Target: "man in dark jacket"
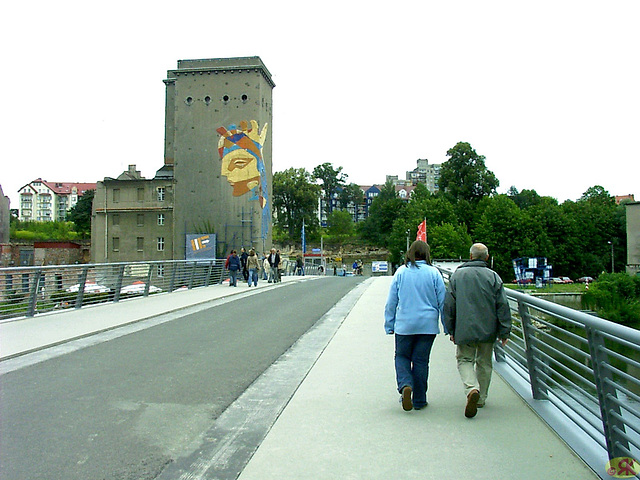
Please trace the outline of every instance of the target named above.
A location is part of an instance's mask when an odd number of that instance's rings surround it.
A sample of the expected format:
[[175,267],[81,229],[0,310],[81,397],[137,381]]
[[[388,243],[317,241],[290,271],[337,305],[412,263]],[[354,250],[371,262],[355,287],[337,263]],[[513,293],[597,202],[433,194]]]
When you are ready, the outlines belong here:
[[241,249],[241,253],[240,257],[242,273],[245,281],[245,283],[248,279],[248,274],[247,263],[248,253],[247,253],[245,248],[243,246]]
[[460,266],[450,278],[444,305],[444,319],[447,330],[451,333],[451,339],[456,345],[456,356],[458,368],[467,396],[467,402],[465,408],[465,416],[471,418],[476,415],[478,407],[483,407],[486,400],[492,373],[492,354],[495,341],[499,339],[504,347],[508,339],[511,329],[511,314],[502,281],[498,274],[489,268],[487,262],[489,255],[487,247],[480,243],[475,243],[470,250],[471,261]]
[[279,275],[280,254],[277,252],[275,248],[271,248],[269,256],[267,257],[270,268],[269,279],[268,278],[269,283],[277,283],[279,280],[280,282]]

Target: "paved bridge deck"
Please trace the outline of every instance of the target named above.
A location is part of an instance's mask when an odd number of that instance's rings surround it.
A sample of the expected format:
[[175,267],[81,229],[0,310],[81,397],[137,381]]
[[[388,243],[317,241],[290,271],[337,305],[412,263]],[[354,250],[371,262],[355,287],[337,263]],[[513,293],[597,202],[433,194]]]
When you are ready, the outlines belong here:
[[[463,416],[465,398],[455,365],[454,347],[443,334],[436,339],[431,358],[428,399],[430,404],[425,410],[404,412],[398,402],[393,362],[394,337],[384,335],[382,314],[390,277],[371,278],[349,295],[357,297],[322,344],[313,347],[317,352],[290,394],[285,392],[284,408],[277,408],[265,431],[267,437],[252,438],[253,445],[241,445],[243,432],[248,432],[249,405],[259,407],[266,400],[240,397],[245,404],[235,409],[237,415],[246,415],[220,439],[221,447],[214,451],[202,449],[196,459],[180,459],[160,478],[236,478],[237,473],[221,476],[209,467],[228,462],[234,448],[244,452],[240,480],[348,478],[386,479],[397,478],[539,479],[546,478],[581,479],[598,478],[499,376],[494,375],[487,404],[472,420]],[[184,292],[156,296],[0,324],[0,370],[30,357],[19,352],[38,351],[48,345],[64,343],[68,338],[90,338],[92,332],[103,331],[170,311],[176,311],[231,294],[247,292],[245,285],[234,289],[218,285]],[[312,277],[285,277],[285,281],[313,281]],[[263,282],[261,288],[271,288]],[[279,374],[287,378],[288,371]]]

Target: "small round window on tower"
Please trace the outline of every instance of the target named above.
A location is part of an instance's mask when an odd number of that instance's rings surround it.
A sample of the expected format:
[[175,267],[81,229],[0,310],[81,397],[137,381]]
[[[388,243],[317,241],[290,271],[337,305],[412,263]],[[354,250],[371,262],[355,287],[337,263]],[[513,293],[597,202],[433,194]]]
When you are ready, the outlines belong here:
[[224,103],[228,103],[230,99],[231,98],[227,95],[224,95],[223,98],[222,97]]
[[243,102],[246,102],[248,100],[248,96],[245,94],[243,94],[241,98]]
[[193,97],[190,96],[185,99],[185,101],[186,105],[190,106],[190,104],[191,106],[194,100]]
[[204,97],[204,101],[206,105],[209,105],[211,102],[211,97],[207,95],[207,96]]

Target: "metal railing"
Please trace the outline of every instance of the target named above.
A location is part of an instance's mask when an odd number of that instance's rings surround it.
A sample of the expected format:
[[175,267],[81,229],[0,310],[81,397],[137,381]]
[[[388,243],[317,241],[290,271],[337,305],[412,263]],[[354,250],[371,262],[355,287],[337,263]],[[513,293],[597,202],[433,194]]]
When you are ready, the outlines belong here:
[[[583,459],[596,472],[603,472],[607,460],[622,457],[640,460],[640,331],[510,289],[506,290],[512,312],[512,334],[505,348],[496,343],[495,356],[499,372],[509,369],[512,387],[519,379],[530,388],[532,398],[529,403]],[[554,407],[553,415],[542,414],[550,405]],[[585,449],[583,439],[591,438],[590,446]],[[451,272],[441,269],[446,280]]]
[[10,318],[25,316],[29,317],[39,313],[108,302],[117,302],[121,299],[192,288],[220,283],[223,279],[225,271],[224,267],[225,259],[198,261],[161,261],[139,262],[4,268],[0,269],[0,320]]
[[[225,268],[225,259],[210,260],[129,262],[116,263],[0,268],[0,321],[20,317],[31,317],[35,314],[108,302],[118,302],[122,299],[193,288],[222,283],[228,276],[228,272]],[[296,275],[295,262],[284,259],[280,275]],[[317,265],[305,264],[305,275],[321,275],[325,272]]]

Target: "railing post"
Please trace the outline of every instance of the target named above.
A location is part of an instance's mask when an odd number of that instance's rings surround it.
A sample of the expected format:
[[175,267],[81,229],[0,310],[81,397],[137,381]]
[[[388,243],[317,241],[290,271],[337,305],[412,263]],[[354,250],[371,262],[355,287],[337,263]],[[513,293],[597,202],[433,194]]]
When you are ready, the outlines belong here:
[[521,318],[525,347],[525,351],[533,398],[537,400],[546,399],[547,392],[540,380],[538,370],[535,363],[535,357],[532,340],[534,331],[528,306],[519,300],[518,303],[518,311]]
[[29,302],[27,311],[26,316],[31,317],[35,316],[37,300],[37,295],[42,277],[42,269],[37,269],[34,274],[35,276],[31,286]]
[[145,284],[145,288],[143,296],[146,297],[149,295],[150,286],[152,273],[152,267],[150,263],[148,266],[148,271]]
[[617,399],[617,393],[611,371],[605,367],[608,361],[608,356],[605,351],[604,338],[595,329],[588,327],[586,329],[594,376],[606,443],[609,456],[610,459],[627,456],[629,449],[629,444],[627,440],[617,432],[624,432],[625,428],[624,423],[619,420],[621,413],[619,405],[611,399]]
[[78,292],[75,303],[75,309],[80,309],[83,303],[84,291],[88,273],[88,266],[82,267],[82,272],[79,278],[79,285]]
[[214,271],[217,267],[218,271],[216,284],[221,284],[224,278],[224,273],[225,269],[224,266],[225,262],[221,261],[219,267],[217,264],[217,260],[214,260]]
[[205,287],[208,287],[210,284],[211,277],[215,260],[213,260],[213,259],[209,261],[209,265],[207,271],[205,283]]
[[123,281],[124,274],[125,270],[125,265],[119,265],[118,270],[115,286],[114,298],[113,301],[114,303],[119,302]]
[[176,269],[176,265],[178,265],[174,262],[173,262],[171,263],[170,263],[172,270],[170,282],[168,291],[171,292],[175,289]]
[[197,263],[195,260],[193,263],[192,261],[191,271],[189,279],[188,289],[191,290],[193,287],[194,280],[196,269]]

